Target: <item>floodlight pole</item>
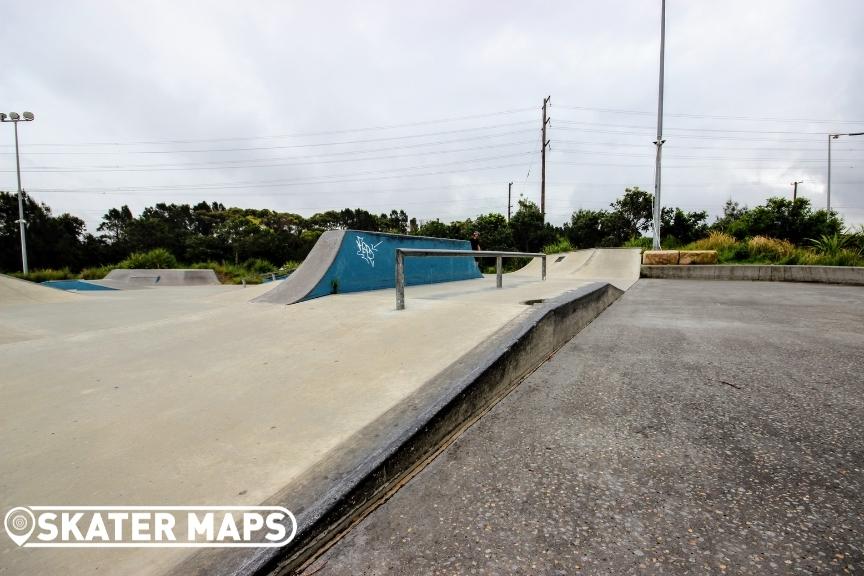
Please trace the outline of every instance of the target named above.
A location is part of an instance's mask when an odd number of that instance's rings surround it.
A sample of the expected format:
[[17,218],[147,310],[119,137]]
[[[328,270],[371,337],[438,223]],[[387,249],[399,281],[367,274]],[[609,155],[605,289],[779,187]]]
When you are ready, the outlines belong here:
[[24,274],[28,274],[29,270],[27,257],[26,238],[26,221],[24,220],[23,193],[21,182],[19,146],[17,125],[19,121],[33,121],[33,116],[30,112],[25,112],[22,118],[18,113],[0,114],[0,122],[12,122],[14,126],[16,165],[18,206],[19,210],[19,217],[18,221],[19,225],[22,256],[22,270]]
[[827,211],[831,212],[831,146],[832,140],[837,139],[841,136],[859,136],[864,135],[864,132],[860,132],[856,133],[846,133],[828,134],[828,162],[827,185]]
[[18,138],[17,121],[14,123],[16,162],[17,186],[17,194],[19,213],[19,223],[20,237],[22,256],[22,268],[25,275],[29,273],[26,243],[26,223],[24,219],[23,198],[21,182],[20,165]]
[[653,224],[654,232],[654,236],[652,246],[654,250],[660,250],[660,231],[662,211],[661,202],[661,168],[662,146],[665,142],[662,137],[663,115],[664,66],[665,56],[665,0],[662,0],[661,7],[661,31],[660,54],[659,88],[657,130],[657,137],[654,143],[656,147],[655,177],[654,194],[654,220]]

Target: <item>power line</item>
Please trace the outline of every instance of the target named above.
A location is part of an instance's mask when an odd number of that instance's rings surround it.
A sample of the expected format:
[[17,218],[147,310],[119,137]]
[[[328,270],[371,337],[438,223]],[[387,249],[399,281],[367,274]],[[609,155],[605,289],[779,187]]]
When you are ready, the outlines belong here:
[[[142,191],[146,192],[197,189],[237,189],[255,186],[259,187],[313,185],[341,183],[376,181],[382,180],[415,177],[429,176],[491,170],[518,167],[523,165],[519,163],[493,166],[429,172],[413,174],[396,174],[367,178],[343,178],[350,175],[336,175],[316,180],[306,179],[238,182],[189,185],[185,184],[152,186],[153,187],[114,187],[101,189],[105,191]],[[76,191],[76,189],[68,188],[49,189],[45,188],[30,188],[34,192],[53,190]],[[77,189],[98,192],[99,188]],[[370,172],[367,174],[374,174],[377,172]]]
[[[402,186],[394,188],[367,190],[369,189],[344,189],[326,192],[317,191],[313,192],[285,192],[271,191],[264,194],[252,194],[270,196],[310,196],[346,194],[356,194],[371,195],[418,191],[459,189],[487,187],[494,191],[501,185],[499,180],[459,184],[445,184],[422,186]],[[30,193],[49,194],[117,195],[122,196],[132,192],[146,193],[168,191],[173,195],[187,195],[177,191],[185,188],[161,187],[120,187],[99,189],[91,188],[31,188]],[[701,189],[732,186],[738,187],[747,186],[770,187],[775,186],[780,187],[784,186],[779,179],[775,184],[763,182],[736,182],[726,185],[719,184],[715,181],[709,182],[671,183],[663,187],[685,189]],[[586,187],[597,188],[625,188],[635,185],[634,181],[604,182],[567,181],[563,182],[547,183],[547,187],[560,188]],[[215,191],[216,190],[246,188],[252,189],[263,186],[269,188],[279,186],[276,182],[265,181],[243,183],[243,186],[198,185],[190,189]],[[522,186],[531,189],[539,183],[539,179],[525,182],[514,181],[514,187]],[[843,185],[864,185],[864,180],[836,182]],[[332,182],[319,182],[324,185]],[[367,180],[357,180],[362,183]],[[490,198],[499,199],[495,196]]]
[[[401,151],[419,148],[415,145],[380,148],[372,150],[356,150],[316,154],[315,156],[283,156],[266,158],[233,160],[228,159],[213,161],[173,163],[127,164],[120,164],[85,166],[50,166],[32,165],[28,167],[33,170],[38,169],[65,168],[119,168],[123,167],[136,168],[164,168],[204,166],[231,167],[230,165],[242,165],[252,167],[256,165],[249,163],[274,162],[297,160],[308,160],[355,155],[370,154],[391,151]],[[339,162],[355,162],[426,155],[454,154],[469,151],[474,151],[528,145],[534,143],[533,137],[530,141],[507,142],[466,148],[451,148],[440,150],[421,150],[416,152],[404,153],[397,156],[350,158]],[[444,143],[456,142],[460,141],[444,141]]]
[[[665,115],[671,117],[701,119],[772,122],[837,124],[864,124],[864,120],[836,120],[793,118],[742,116],[712,115],[685,113],[670,114],[666,113]],[[555,107],[570,110],[620,114],[641,115],[653,116],[657,111],[630,110],[622,109],[559,105]]]
[[[85,168],[49,167],[33,167],[23,172],[38,173],[101,173],[124,172],[147,172],[180,171],[219,170],[242,168],[297,167],[372,160],[397,159],[403,157],[397,155],[374,158],[350,159],[323,161],[313,161],[289,163],[261,164],[233,165],[226,165],[202,167],[177,167],[155,168],[125,168],[121,167],[109,168]],[[438,164],[425,165],[427,167],[460,164],[521,156],[528,156],[532,152],[521,152],[517,153],[488,157],[475,158]],[[0,173],[13,172],[9,170],[0,170]]]
[[[166,164],[162,163],[150,164],[121,164],[86,166],[42,165],[29,165],[26,171],[33,173],[72,172],[142,172],[216,170],[240,168],[284,167],[344,163],[400,159],[406,157],[451,154],[531,144],[533,140],[442,150],[426,150],[395,155],[360,157],[331,160],[320,160],[329,157],[370,153],[374,151],[355,151],[316,155],[239,160],[228,160]],[[555,153],[565,152],[575,154],[645,158],[651,155],[622,152],[611,152],[570,148],[556,148]],[[677,156],[673,149],[672,156],[679,159],[756,160],[781,160],[781,157],[725,156]],[[802,149],[781,147],[777,148],[772,147],[736,148],[735,151],[748,151],[793,153],[818,150],[822,152],[821,148],[806,148]],[[559,142],[591,145],[595,144],[613,146],[647,148],[644,144],[620,143],[604,143],[564,140]],[[710,146],[688,146],[687,150],[704,150],[723,151],[727,149]],[[822,159],[796,159],[795,162],[824,163]],[[837,152],[864,152],[864,148],[860,149],[839,149]],[[404,150],[405,147],[392,147],[379,150]],[[864,158],[839,158],[840,161],[864,159]],[[0,170],[0,173],[9,173],[13,170]],[[296,160],[299,162],[283,162]]]
[[[771,142],[776,144],[777,142],[790,143],[807,143],[812,144],[817,141],[813,138],[808,139],[784,138],[765,138],[742,136],[702,135],[690,134],[675,134],[672,138],[679,139],[684,139],[707,140],[715,141],[719,140],[734,141]],[[591,128],[581,129],[566,127],[556,127],[557,130],[596,134],[608,134],[620,136],[628,136],[644,138],[650,135],[649,129],[645,128],[645,132],[635,132],[593,129]],[[823,133],[820,137],[825,137]]]
[[[699,128],[670,127],[666,126],[665,129],[676,131],[705,132],[736,133],[769,134],[788,135],[814,135],[822,137],[827,135],[823,132],[784,131],[776,130],[750,130],[697,127]],[[653,130],[654,128],[650,126],[588,122],[560,120],[556,124],[564,124],[568,126],[580,125],[635,129]]]
[[32,143],[27,146],[61,146],[65,147],[90,146],[130,146],[160,144],[188,144],[210,142],[248,141],[269,139],[300,138],[329,135],[397,129],[493,117],[530,111],[534,111],[534,108],[522,108],[488,113],[439,119],[369,127],[289,134],[239,137],[206,138],[196,139],[172,139],[137,141],[88,142],[68,143]]
[[[825,152],[825,145],[817,147],[802,147],[790,148],[787,146],[773,146],[743,147],[735,146],[734,150],[739,151],[743,150],[760,151],[767,151],[774,150],[788,152],[810,152],[812,151]],[[591,145],[621,147],[635,147],[645,149],[649,146],[644,143],[620,142],[599,142],[591,140],[559,140],[555,142],[585,145]],[[728,149],[721,146],[700,146],[688,145],[687,149],[723,150]],[[864,147],[860,148],[854,148],[834,149],[840,151],[864,152]],[[786,140],[773,140],[772,138],[771,142],[786,142]]]
[[[478,127],[466,128],[424,133],[353,140],[272,146],[258,146],[254,147],[187,149],[144,151],[105,152],[27,152],[28,155],[39,154],[147,154],[213,153],[218,152],[257,151],[263,150],[308,148],[360,144],[378,142],[393,141],[461,133],[484,130],[490,130],[515,126],[533,124],[531,121],[508,123]],[[497,134],[490,134],[485,137],[495,136]]]

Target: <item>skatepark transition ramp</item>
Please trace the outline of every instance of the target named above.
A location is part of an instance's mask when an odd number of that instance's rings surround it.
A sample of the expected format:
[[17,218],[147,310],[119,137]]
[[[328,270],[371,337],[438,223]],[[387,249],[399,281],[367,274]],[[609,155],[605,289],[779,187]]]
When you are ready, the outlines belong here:
[[[344,230],[333,230],[323,233],[309,254],[297,270],[272,290],[252,300],[256,302],[290,304],[331,294],[374,290],[395,287],[395,252],[397,248],[471,250],[469,241]],[[482,278],[474,259],[468,257],[444,257],[424,260],[408,258],[405,262],[406,285],[426,284]]]
[[221,285],[213,269],[114,269],[105,276],[104,280],[111,286],[186,286]]
[[0,274],[0,307],[24,304],[60,302],[72,300],[76,300],[76,296],[32,282],[5,275]]

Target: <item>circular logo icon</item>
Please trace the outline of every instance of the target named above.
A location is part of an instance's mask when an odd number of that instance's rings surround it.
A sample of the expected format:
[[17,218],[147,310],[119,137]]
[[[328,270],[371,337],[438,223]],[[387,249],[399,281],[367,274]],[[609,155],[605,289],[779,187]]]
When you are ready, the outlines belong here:
[[6,531],[9,537],[19,546],[23,545],[28,539],[34,530],[36,522],[33,514],[27,507],[18,507],[10,509],[5,516],[4,521]]

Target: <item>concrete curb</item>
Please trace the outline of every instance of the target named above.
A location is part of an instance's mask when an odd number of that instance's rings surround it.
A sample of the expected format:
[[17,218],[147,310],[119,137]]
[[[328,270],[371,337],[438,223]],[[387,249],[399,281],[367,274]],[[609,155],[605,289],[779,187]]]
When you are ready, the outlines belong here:
[[641,270],[641,278],[664,279],[729,280],[760,281],[805,282],[850,285],[864,285],[864,267],[820,266],[776,265],[702,265],[682,266],[660,265],[642,265]]
[[532,306],[485,342],[464,356],[371,424],[358,432],[300,478],[269,499],[263,504],[284,506],[295,514],[298,524],[296,538],[283,549],[262,548],[204,551],[192,556],[173,570],[173,574],[243,575],[288,574],[296,570],[330,543],[400,483],[407,480],[416,467],[516,386],[524,377],[539,366],[624,293],[606,283],[594,283]]

